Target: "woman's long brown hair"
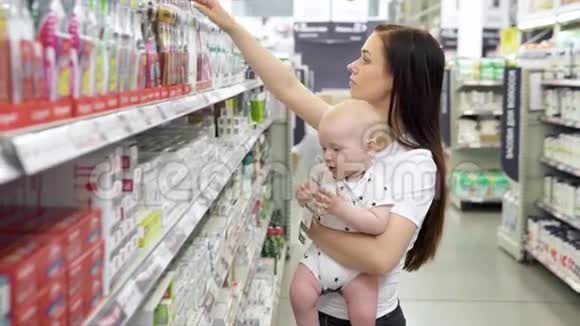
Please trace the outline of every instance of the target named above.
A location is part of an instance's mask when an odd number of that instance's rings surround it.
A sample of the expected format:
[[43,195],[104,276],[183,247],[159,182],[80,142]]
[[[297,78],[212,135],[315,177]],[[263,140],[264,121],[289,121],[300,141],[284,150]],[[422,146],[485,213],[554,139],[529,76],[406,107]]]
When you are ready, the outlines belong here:
[[410,148],[422,148],[430,150],[437,168],[437,172],[435,197],[425,218],[417,239],[413,247],[407,254],[404,267],[408,271],[415,271],[428,261],[434,258],[443,232],[445,206],[447,195],[445,183],[446,179],[446,169],[441,137],[440,126],[441,94],[445,62],[444,54],[436,40],[428,32],[398,25],[382,24],[376,27],[375,31],[382,40],[387,68],[393,77],[393,86],[391,94],[388,123],[392,133],[392,137],[401,144]]

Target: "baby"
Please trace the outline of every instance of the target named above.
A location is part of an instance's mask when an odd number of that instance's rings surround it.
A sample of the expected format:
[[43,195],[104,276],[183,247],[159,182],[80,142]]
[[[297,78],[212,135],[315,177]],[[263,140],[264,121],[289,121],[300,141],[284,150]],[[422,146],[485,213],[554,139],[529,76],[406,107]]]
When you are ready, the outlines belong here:
[[[313,217],[321,224],[337,230],[378,235],[385,231],[392,201],[388,200],[386,181],[378,163],[373,165],[373,157],[387,145],[387,130],[384,121],[371,105],[363,101],[355,100],[348,100],[335,106],[324,115],[319,125],[319,138],[323,153],[324,163],[316,167],[311,174],[310,180],[299,187],[296,194],[298,202],[309,209],[311,214],[304,218],[303,227],[308,228]],[[342,293],[348,308],[348,314],[352,325],[357,326],[375,325],[378,289],[378,276],[358,273],[341,265],[312,244],[304,256],[295,273],[290,290],[291,302],[298,326],[312,326],[319,325],[317,305],[320,296],[331,292]]]

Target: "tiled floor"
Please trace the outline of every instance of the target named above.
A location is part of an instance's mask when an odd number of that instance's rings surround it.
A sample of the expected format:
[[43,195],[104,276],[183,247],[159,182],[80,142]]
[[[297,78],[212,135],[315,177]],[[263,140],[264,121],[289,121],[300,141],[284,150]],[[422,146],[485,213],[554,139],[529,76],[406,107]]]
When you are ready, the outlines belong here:
[[[409,326],[477,326],[481,325],[506,326],[580,326],[580,297],[538,264],[518,264],[508,255],[497,249],[495,238],[495,233],[500,218],[498,213],[459,212],[451,208],[448,212],[444,237],[436,260],[418,272],[404,275],[401,285],[401,301]],[[299,248],[295,248],[285,274],[284,290],[280,303],[277,326],[291,326],[295,325],[288,299],[288,284],[300,255]]]

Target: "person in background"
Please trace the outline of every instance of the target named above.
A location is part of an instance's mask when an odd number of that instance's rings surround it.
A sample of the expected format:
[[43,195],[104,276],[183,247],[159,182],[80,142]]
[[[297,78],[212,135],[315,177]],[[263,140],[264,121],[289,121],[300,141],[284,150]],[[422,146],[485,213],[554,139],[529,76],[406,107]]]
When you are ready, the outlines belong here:
[[[365,42],[359,57],[349,64],[351,97],[370,102],[388,125],[393,143],[376,156],[376,167],[386,179],[384,186],[391,194],[393,203],[385,231],[380,236],[334,230],[313,222],[308,232],[309,237],[323,252],[345,267],[365,273],[378,275],[378,301],[376,309],[376,325],[389,326],[405,325],[406,321],[398,299],[401,270],[416,271],[435,256],[442,234],[447,193],[445,188],[446,172],[439,122],[441,90],[445,63],[444,53],[437,42],[428,32],[400,25],[382,24],[377,26]],[[195,6],[229,35],[270,92],[311,126],[317,128],[323,116],[330,106],[301,84],[287,66],[262,46],[222,8],[218,0],[194,0]],[[320,325],[350,325],[345,299],[338,293],[330,293],[321,297],[318,308]],[[316,200],[323,201],[328,194],[321,190],[313,195]],[[344,154],[337,151],[336,155],[344,159]]]

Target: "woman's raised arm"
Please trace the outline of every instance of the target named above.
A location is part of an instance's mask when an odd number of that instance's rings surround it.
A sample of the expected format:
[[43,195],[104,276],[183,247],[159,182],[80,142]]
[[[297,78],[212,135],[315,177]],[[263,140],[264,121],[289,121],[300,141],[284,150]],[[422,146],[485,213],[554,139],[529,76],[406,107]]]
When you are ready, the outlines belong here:
[[241,52],[248,63],[262,80],[272,94],[311,126],[316,128],[324,112],[328,109],[329,105],[302,85],[288,66],[276,58],[270,51],[263,47],[259,43],[252,35],[221,7],[219,0],[194,0],[195,7],[205,14],[217,25],[228,33]]

